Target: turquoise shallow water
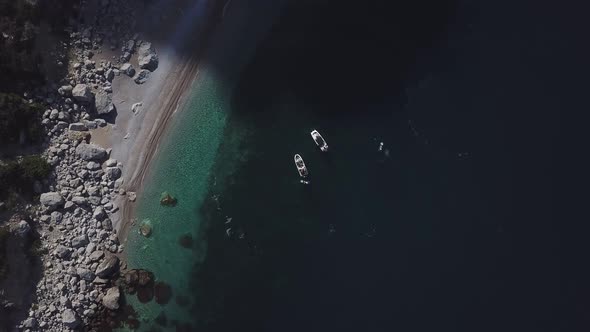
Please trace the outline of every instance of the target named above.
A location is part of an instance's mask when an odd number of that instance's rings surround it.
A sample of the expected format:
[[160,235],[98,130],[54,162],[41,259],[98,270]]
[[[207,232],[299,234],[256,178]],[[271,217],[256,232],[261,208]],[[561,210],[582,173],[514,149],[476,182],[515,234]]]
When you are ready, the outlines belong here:
[[[148,330],[153,324],[153,320],[164,310],[168,321],[191,322],[190,304],[182,308],[175,301],[175,296],[188,296],[191,292],[190,278],[192,269],[206,254],[207,243],[203,240],[199,241],[201,226],[200,208],[213,187],[222,185],[210,175],[222,140],[226,151],[236,150],[223,163],[223,174],[231,174],[234,162],[240,158],[237,148],[241,137],[244,133],[239,124],[235,126],[230,137],[223,137],[228,117],[231,113],[230,95],[240,71],[253,52],[257,43],[270,27],[281,6],[281,1],[258,1],[256,5],[242,8],[246,4],[234,4],[228,13],[205,57],[187,103],[173,121],[169,132],[155,158],[149,178],[138,201],[137,217],[138,223],[130,232],[127,247],[128,264],[130,268],[142,268],[154,272],[157,281],[165,282],[172,287],[173,299],[165,306],[158,305],[153,301],[143,305],[135,296],[128,296],[127,300],[135,309],[142,324],[140,330]],[[179,200],[175,207],[164,207],[159,204],[160,195],[165,190]],[[148,239],[139,234],[138,227],[143,221],[152,225],[152,234]],[[192,248],[186,248],[180,245],[180,237],[189,235],[194,239]],[[252,17],[258,10],[265,10],[268,15],[252,24]]]

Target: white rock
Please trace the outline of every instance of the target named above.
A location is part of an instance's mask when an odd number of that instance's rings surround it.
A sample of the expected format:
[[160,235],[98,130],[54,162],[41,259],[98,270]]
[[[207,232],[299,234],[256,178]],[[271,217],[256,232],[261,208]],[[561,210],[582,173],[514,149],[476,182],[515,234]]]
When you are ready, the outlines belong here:
[[138,50],[138,63],[141,69],[146,69],[150,71],[154,71],[158,66],[158,61],[159,63],[158,57],[155,50],[149,42],[145,42],[141,44]]
[[120,291],[119,287],[116,286],[108,289],[106,294],[103,298],[102,302],[105,307],[111,310],[115,310],[119,308]]
[[96,111],[99,115],[108,114],[115,110],[115,106],[112,102],[112,95],[104,91],[99,91],[95,96],[95,105]]
[[79,326],[81,321],[74,311],[71,309],[66,309],[61,313],[62,319],[62,323],[67,327],[73,329]]
[[93,144],[81,143],[76,148],[76,154],[81,158],[88,161],[93,160],[97,160],[104,159],[107,155],[106,150],[101,147],[97,146]]
[[117,165],[117,161],[118,160],[110,158],[112,159],[108,159],[105,163],[106,166],[109,167],[113,167]]
[[72,93],[72,95],[75,100],[79,102],[88,103],[92,101],[93,97],[93,95],[89,87],[85,84],[78,84],[73,88]]
[[41,204],[49,208],[56,208],[60,206],[64,203],[64,199],[63,198],[59,193],[55,192],[47,192],[49,193],[44,193],[40,195],[40,200]]

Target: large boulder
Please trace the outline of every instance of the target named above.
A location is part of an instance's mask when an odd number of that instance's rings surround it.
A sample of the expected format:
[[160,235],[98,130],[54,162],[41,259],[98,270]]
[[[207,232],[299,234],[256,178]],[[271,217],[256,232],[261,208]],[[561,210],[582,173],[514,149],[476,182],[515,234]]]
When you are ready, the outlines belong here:
[[92,144],[82,143],[76,147],[76,154],[81,158],[86,161],[95,160],[100,160],[106,158],[107,154],[106,150],[98,146]]
[[98,265],[98,266],[96,270],[96,275],[97,275],[101,278],[107,278],[111,276],[112,274],[116,272],[119,266],[119,258],[115,256],[110,256],[106,258]]
[[63,96],[70,96],[72,95],[73,87],[70,85],[63,85],[65,86],[61,86],[58,90],[58,93]]
[[120,290],[118,286],[114,286],[116,287],[109,288],[106,293],[102,300],[103,305],[107,308],[111,310],[115,310],[119,308]]
[[155,50],[149,42],[143,42],[138,50],[138,63],[141,69],[145,69],[153,71],[158,67],[158,61],[159,63],[158,57]]
[[104,91],[99,91],[95,96],[95,105],[96,111],[99,115],[108,114],[115,110],[115,106],[112,102],[112,96],[111,94]]
[[87,131],[88,129],[86,125],[86,124],[79,122],[75,122],[77,123],[71,123],[69,126],[69,130],[72,131]]
[[75,100],[79,102],[86,103],[88,103],[92,101],[93,97],[93,95],[89,87],[85,84],[78,84],[73,88],[72,93],[72,95]]
[[61,313],[62,319],[62,323],[67,327],[71,329],[74,329],[79,326],[81,321],[74,311],[71,309],[66,309]]
[[53,209],[57,208],[62,205],[64,204],[64,200],[62,196],[59,193],[55,192],[47,192],[49,193],[44,193],[40,195],[40,201],[43,206]]
[[88,238],[86,234],[85,234],[75,237],[71,240],[72,246],[72,247],[77,248],[84,246],[86,246],[89,242]]

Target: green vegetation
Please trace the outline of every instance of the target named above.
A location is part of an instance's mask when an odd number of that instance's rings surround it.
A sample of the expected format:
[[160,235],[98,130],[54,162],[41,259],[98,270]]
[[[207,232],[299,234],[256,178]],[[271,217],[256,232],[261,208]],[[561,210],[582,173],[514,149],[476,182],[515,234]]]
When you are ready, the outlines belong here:
[[29,104],[22,98],[15,94],[3,93],[0,92],[0,144],[14,143],[18,143],[22,134],[29,143],[36,143],[40,141],[42,137],[43,129],[41,124],[41,120],[43,108],[36,104]]
[[0,198],[9,198],[16,193],[24,195],[31,195],[33,191],[33,185],[36,180],[41,180],[47,177],[51,170],[51,166],[41,157],[37,155],[25,156],[20,160],[13,160],[0,165],[0,186],[3,190],[0,193]]

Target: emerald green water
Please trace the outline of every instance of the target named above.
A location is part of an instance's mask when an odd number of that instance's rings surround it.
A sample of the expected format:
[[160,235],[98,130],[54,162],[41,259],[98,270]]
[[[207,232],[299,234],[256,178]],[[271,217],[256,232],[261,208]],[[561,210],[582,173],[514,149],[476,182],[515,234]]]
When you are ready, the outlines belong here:
[[[140,330],[148,330],[153,324],[153,320],[164,310],[168,321],[191,322],[190,304],[185,307],[179,306],[174,300],[174,296],[190,294],[189,278],[191,270],[206,254],[207,243],[198,240],[202,222],[198,212],[212,186],[219,185],[210,175],[220,144],[224,139],[225,151],[237,150],[223,165],[225,174],[231,173],[233,162],[240,158],[237,148],[242,134],[239,123],[235,124],[231,137],[223,137],[228,117],[232,113],[229,98],[241,70],[253,53],[257,44],[268,30],[280,9],[282,2],[262,1],[255,6],[240,8],[240,4],[234,4],[219,28],[202,64],[185,107],[178,113],[157,153],[145,187],[138,199],[137,222],[130,232],[127,244],[127,258],[129,268],[142,268],[153,272],[157,281],[162,281],[172,286],[173,298],[167,305],[162,306],[152,301],[148,303],[140,303],[136,296],[127,296],[127,302],[133,306],[141,323]],[[160,196],[165,190],[179,200],[174,208],[159,205]],[[152,234],[148,239],[139,234],[138,228],[144,221],[152,226]],[[188,234],[194,239],[192,248],[186,248],[180,245],[179,238]],[[263,19],[257,18],[254,24],[252,18],[258,9],[267,13]]]

